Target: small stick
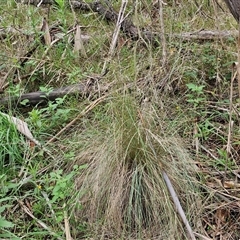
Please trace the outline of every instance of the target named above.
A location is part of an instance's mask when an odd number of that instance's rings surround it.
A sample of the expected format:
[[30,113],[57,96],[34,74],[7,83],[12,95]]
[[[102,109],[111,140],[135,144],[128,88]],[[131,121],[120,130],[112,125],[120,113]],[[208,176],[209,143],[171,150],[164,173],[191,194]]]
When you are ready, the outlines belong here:
[[62,129],[45,144],[47,145],[52,142],[65,131],[70,127],[79,119],[89,112],[90,111],[96,106],[100,103],[105,100],[106,96],[107,95],[103,96],[97,99],[89,105],[77,115],[77,117],[75,118]]
[[193,132],[194,136],[193,135],[195,142],[194,140],[195,143],[196,155],[198,158],[199,152],[199,142],[198,131],[198,127],[197,120],[194,124],[194,128]]
[[112,40],[109,51],[107,60],[104,63],[103,69],[102,72],[103,74],[106,70],[107,66],[111,59],[114,53],[115,48],[117,43],[117,41],[121,27],[122,22],[123,24],[124,19],[124,15],[126,8],[128,0],[122,0],[122,4],[118,15],[118,19],[115,27],[113,35]]
[[159,0],[159,14],[160,24],[161,34],[162,50],[162,59],[163,65],[165,65],[167,58],[167,49],[166,51],[167,46],[166,42],[165,33],[164,21],[163,12],[163,6],[164,4],[162,0]]
[[[65,230],[66,240],[73,240],[71,236],[70,228],[69,223],[68,214],[67,216],[67,212],[68,211],[64,210],[64,218]],[[63,208],[65,209],[66,205],[64,202]]]
[[43,0],[41,0],[37,5],[37,7],[41,7],[40,6],[43,2]]
[[171,196],[172,196],[173,201],[178,212],[183,222],[184,223],[191,238],[191,240],[196,240],[196,239],[189,223],[183,210],[180,202],[175,191],[167,174],[163,171],[162,173],[166,184]]
[[63,240],[63,239],[59,237],[56,233],[52,231],[50,227],[49,227],[43,222],[34,216],[30,211],[23,203],[22,201],[18,200],[17,200],[24,212],[27,214],[33,219],[42,227],[50,233],[48,234],[50,234],[55,237],[59,240]]
[[[227,152],[228,156],[230,155],[231,151],[231,144],[232,132],[232,128],[233,124],[232,119],[233,105],[232,101],[233,95],[233,86],[234,78],[235,80],[237,73],[239,78],[239,76],[240,76],[237,70],[234,75],[233,73],[232,75],[230,87],[230,91],[229,104],[229,122],[228,133],[227,148]],[[237,65],[237,69],[239,64],[239,62]],[[239,88],[240,86],[240,85],[238,86]]]
[[238,33],[238,42],[237,46],[238,50],[238,61],[237,68],[238,78],[237,76],[238,82],[238,87],[239,99],[240,97],[240,22],[239,20],[239,24],[238,28],[239,26]]
[[203,240],[212,240],[212,239],[204,236],[204,235],[194,232],[195,235],[199,237]]
[[117,41],[121,26],[122,23],[124,19],[124,14],[126,9],[127,3],[129,1],[125,0],[122,0],[122,4],[120,9],[117,22],[115,28],[113,35],[112,41],[110,46],[109,55],[111,57],[113,56]]

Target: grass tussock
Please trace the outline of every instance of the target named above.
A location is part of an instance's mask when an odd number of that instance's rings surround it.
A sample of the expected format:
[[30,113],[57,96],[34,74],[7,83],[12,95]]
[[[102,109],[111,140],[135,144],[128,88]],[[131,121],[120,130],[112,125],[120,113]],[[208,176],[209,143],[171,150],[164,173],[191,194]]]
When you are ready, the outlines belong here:
[[171,135],[171,129],[168,129],[168,122],[163,118],[164,114],[155,110],[151,103],[146,107],[140,107],[132,96],[126,95],[113,99],[106,112],[109,117],[108,125],[103,127],[97,127],[105,130],[99,131],[97,136],[89,137],[84,147],[81,151],[77,158],[78,164],[88,163],[88,167],[77,179],[78,188],[85,190],[86,194],[80,199],[83,207],[80,213],[80,222],[84,220],[90,223],[96,233],[106,235],[123,236],[124,233],[130,233],[138,237],[142,234],[152,238],[157,236],[161,239],[177,239],[184,234],[184,230],[173,205],[172,200],[162,176],[163,169],[168,174],[180,198],[181,203],[188,212],[189,216],[194,216],[194,201],[195,203],[194,182],[195,168],[181,140],[175,136]]

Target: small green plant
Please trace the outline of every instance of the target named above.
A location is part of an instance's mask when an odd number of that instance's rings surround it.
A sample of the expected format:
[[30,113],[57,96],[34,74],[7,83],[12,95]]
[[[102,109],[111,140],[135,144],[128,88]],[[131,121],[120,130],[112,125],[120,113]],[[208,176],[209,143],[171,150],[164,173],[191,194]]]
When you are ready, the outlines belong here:
[[40,91],[44,93],[48,96],[53,90],[53,88],[52,87],[48,87],[40,86]]
[[66,17],[65,8],[65,2],[67,1],[63,0],[57,0],[55,1],[57,4],[56,8],[58,13],[60,17],[60,19],[64,25],[65,26],[67,22],[66,21],[65,15]]
[[[6,220],[4,217],[0,216],[0,229],[5,228],[11,228],[15,225],[11,222]],[[4,205],[0,206],[0,214],[1,214],[5,211],[7,207],[12,206],[10,205]]]
[[[5,191],[1,191],[0,194],[0,239],[20,239],[12,233],[11,232],[12,228],[16,225],[10,221],[6,220],[5,214],[6,210],[12,207],[13,206],[9,203],[13,200],[12,199],[11,197],[6,197],[6,193]],[[1,186],[3,183],[5,187],[9,190],[13,187],[15,188],[16,186],[16,184],[14,184],[14,187],[11,183],[7,184],[5,180],[6,180],[6,176],[5,175],[1,175],[0,178],[0,182]],[[9,186],[7,185],[11,185],[12,186]]]
[[[74,186],[74,181],[75,177],[79,172],[82,168],[83,169],[87,167],[87,165],[83,165],[79,166],[74,164],[73,169],[70,173],[65,174],[62,169],[59,169],[48,174],[46,177],[44,189],[45,189],[47,194],[49,197],[51,206],[54,209],[56,220],[58,223],[62,221],[64,217],[63,209],[62,208],[65,203],[70,199],[74,197],[75,192],[74,191],[75,187]],[[44,211],[41,206],[37,201],[35,205],[34,203],[34,209],[40,212]],[[37,191],[41,190],[43,186],[39,185],[38,186]],[[74,156],[71,152],[70,157]]]
[[214,128],[212,123],[207,119],[206,120],[200,123],[198,123],[198,137],[202,138],[203,140],[207,140],[209,138],[210,134],[212,134],[214,132]]
[[219,170],[232,169],[234,166],[234,162],[230,159],[226,150],[224,149],[220,149],[216,150],[218,151],[219,158],[216,160],[215,165]]
[[186,84],[186,85],[191,92],[190,94],[187,94],[188,99],[187,100],[188,102],[193,104],[195,108],[196,107],[199,106],[200,103],[205,100],[204,94],[203,90],[205,86],[203,85],[201,85],[199,86],[193,83],[190,83]]
[[71,195],[71,188],[73,185],[72,179],[75,174],[75,172],[73,171],[68,174],[64,175],[63,172],[63,170],[57,170],[54,172],[49,173],[50,185],[47,189],[47,193],[48,191],[50,193],[52,197],[51,202],[52,203],[58,202]]
[[55,1],[58,5],[59,9],[64,9],[65,5],[65,0],[55,0]]
[[21,92],[21,85],[19,84],[15,84],[17,85],[12,86],[11,85],[7,91],[9,95],[19,97],[19,96]]
[[53,101],[49,101],[48,104],[48,106],[47,107],[42,109],[42,112],[44,112],[48,114],[54,113],[52,112],[56,110],[57,110],[58,107],[64,103],[65,97],[61,98],[57,98],[53,103]]
[[65,101],[65,97],[61,98],[54,99],[56,100],[54,101],[48,101],[48,105],[46,107],[42,108],[35,108],[31,110],[28,114],[29,114],[29,116],[26,120],[29,124],[33,125],[36,131],[40,132],[45,131],[49,128],[56,127],[64,123],[69,117],[69,115],[71,111],[71,109],[67,108],[61,108]]
[[38,129],[40,129],[42,126],[42,119],[40,118],[42,118],[41,114],[42,116],[42,111],[39,109],[31,109],[33,110],[28,113],[29,114],[29,118],[26,120],[29,120],[31,123],[32,124]]

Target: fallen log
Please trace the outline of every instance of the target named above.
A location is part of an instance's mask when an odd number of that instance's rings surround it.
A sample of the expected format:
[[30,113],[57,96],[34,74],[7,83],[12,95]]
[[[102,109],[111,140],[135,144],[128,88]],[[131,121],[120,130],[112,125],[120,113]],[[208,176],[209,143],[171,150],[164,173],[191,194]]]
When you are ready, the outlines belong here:
[[49,93],[44,92],[40,91],[23,94],[22,95],[18,97],[14,97],[10,96],[11,97],[5,97],[1,99],[0,100],[0,106],[6,107],[10,105],[13,106],[19,106],[23,100],[28,100],[27,104],[32,106],[34,105],[47,103],[49,101],[53,101],[57,99],[57,98],[61,98],[67,95],[80,94],[78,95],[82,97],[91,95],[97,92],[103,92],[107,90],[107,88],[106,88],[95,90],[93,85],[86,84],[80,83],[81,84],[76,84],[60,88],[54,89]]

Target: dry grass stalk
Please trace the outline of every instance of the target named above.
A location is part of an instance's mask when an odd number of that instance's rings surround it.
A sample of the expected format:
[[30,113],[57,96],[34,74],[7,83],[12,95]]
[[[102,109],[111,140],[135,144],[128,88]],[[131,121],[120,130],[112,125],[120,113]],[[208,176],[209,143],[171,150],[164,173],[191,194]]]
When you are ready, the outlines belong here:
[[119,34],[122,22],[123,22],[125,17],[124,18],[124,13],[125,13],[128,1],[126,0],[122,0],[122,4],[119,12],[118,18],[113,35],[112,41],[110,47],[109,52],[109,56],[113,57],[114,51],[116,47],[117,41]]
[[198,125],[196,121],[194,124],[193,134],[194,140],[193,146],[194,145],[195,146],[196,154],[197,157],[199,154],[199,145],[198,130]]
[[31,212],[24,204],[22,201],[18,200],[18,202],[24,212],[33,219],[44,229],[48,231],[50,235],[54,236],[55,238],[59,240],[63,240],[63,239],[59,237],[56,233],[52,231],[53,230],[42,221],[34,216]]
[[101,103],[101,102],[105,100],[106,96],[103,96],[99,98],[94,101],[89,105],[82,111],[69,123],[63,128],[54,136],[45,144],[47,145],[57,139],[58,135],[59,136],[68,129],[78,120],[90,111],[96,106]]
[[104,64],[102,72],[103,73],[105,72],[108,64],[114,54],[114,53],[116,46],[120,30],[122,22],[124,21],[124,15],[127,5],[128,1],[126,0],[122,0],[122,2],[121,7],[119,12],[117,22],[114,31],[110,47],[108,55],[108,59],[104,62]]
[[[71,236],[71,233],[69,223],[68,215],[66,210],[64,210],[64,220],[65,230],[66,240],[73,240]],[[67,207],[66,206],[65,202],[63,208]]]
[[162,52],[162,56],[163,66],[166,63],[167,59],[167,45],[165,35],[164,19],[163,14],[163,8],[164,4],[162,0],[159,0],[159,16],[160,20],[161,36]]
[[237,74],[238,85],[238,89],[239,99],[240,97],[240,23],[239,21],[238,30],[238,41],[237,45],[238,51],[238,63],[236,67],[237,67],[237,71],[238,75]]
[[[232,133],[233,123],[232,119],[233,107],[233,83],[235,79],[237,74],[239,75],[237,76],[240,76],[237,72],[237,71],[233,74],[232,72],[232,75],[230,87],[229,105],[229,122],[227,143],[227,152],[230,157],[231,151],[231,145]],[[238,65],[237,63],[237,69],[238,67],[239,63]]]

